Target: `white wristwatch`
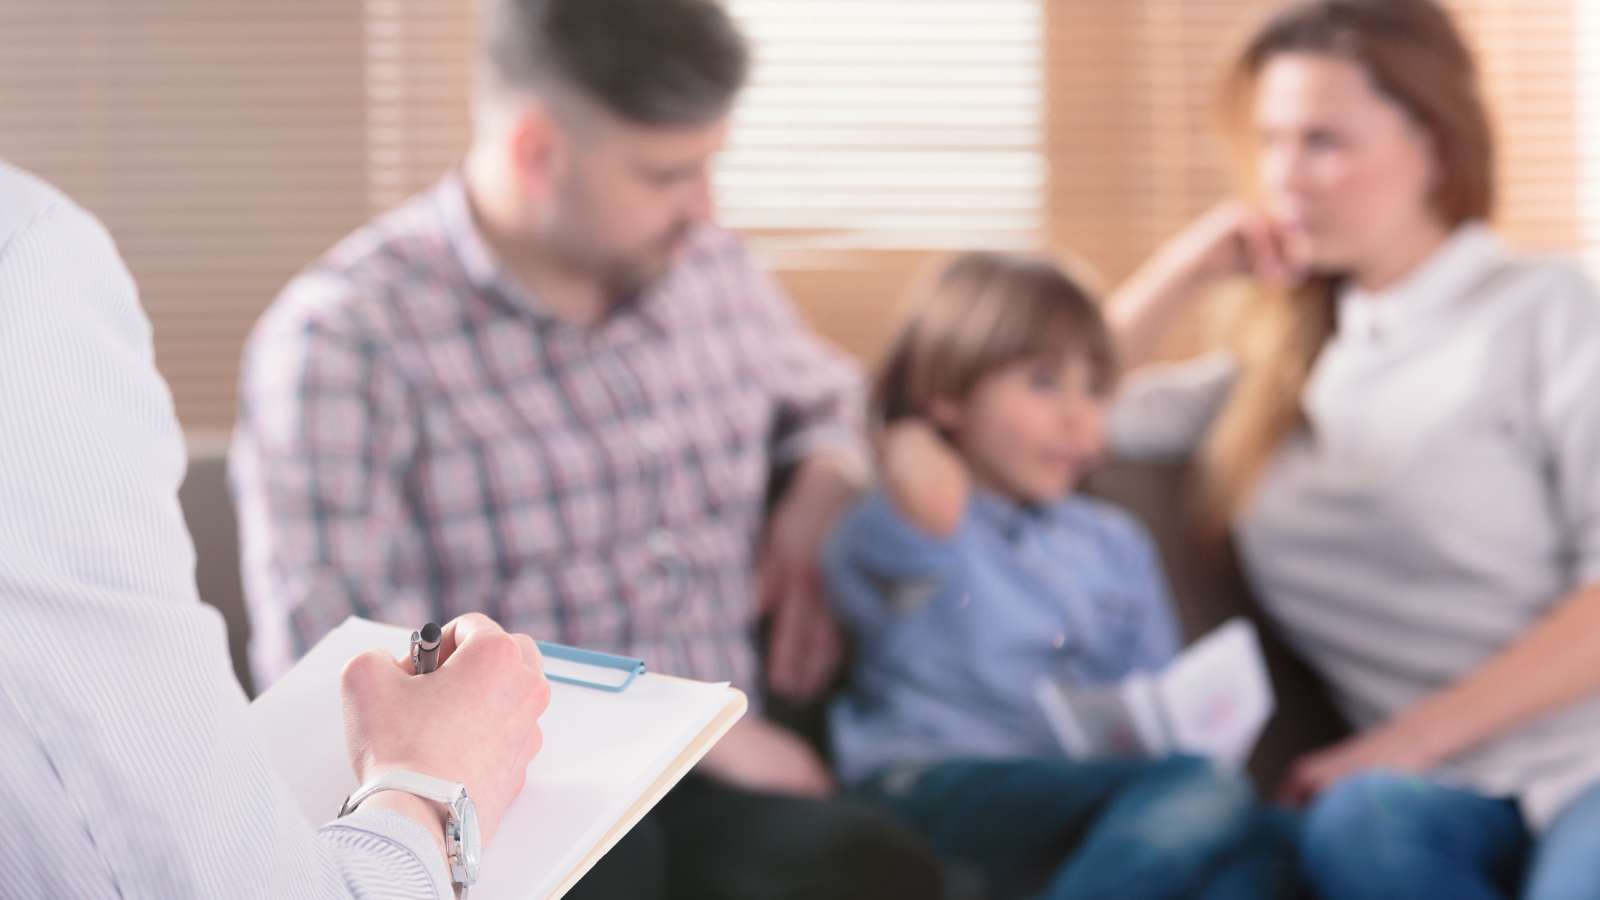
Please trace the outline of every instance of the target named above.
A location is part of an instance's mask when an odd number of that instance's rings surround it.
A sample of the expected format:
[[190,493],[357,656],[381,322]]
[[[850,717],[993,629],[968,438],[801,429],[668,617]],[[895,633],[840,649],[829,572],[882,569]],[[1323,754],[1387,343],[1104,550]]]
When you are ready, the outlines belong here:
[[475,806],[462,784],[407,771],[391,771],[371,780],[347,798],[338,815],[342,817],[354,811],[369,795],[388,790],[399,790],[433,801],[445,804],[448,810],[448,819],[445,830],[445,847],[453,881],[458,887],[458,897],[465,900],[469,888],[477,880],[480,865],[481,835]]

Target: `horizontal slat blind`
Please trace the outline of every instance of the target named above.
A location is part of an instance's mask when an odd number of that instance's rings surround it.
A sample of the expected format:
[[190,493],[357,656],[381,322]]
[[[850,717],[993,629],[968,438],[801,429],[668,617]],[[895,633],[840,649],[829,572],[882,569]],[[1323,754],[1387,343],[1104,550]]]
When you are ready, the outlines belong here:
[[1080,253],[1112,283],[1124,277],[1163,239],[1180,228],[1227,192],[1229,180],[1216,129],[1215,112],[1220,73],[1234,50],[1272,4],[1263,0],[1128,0],[1118,3],[1051,0],[1049,35],[1049,155],[1052,163],[1051,242]]
[[470,97],[473,51],[480,4],[474,0],[364,0],[367,122],[368,201],[373,212],[381,212],[430,185],[464,153],[470,138]]
[[[899,289],[930,249],[959,246],[1028,246],[1046,229],[1051,243],[1074,249],[1113,281],[1229,188],[1212,120],[1219,68],[1273,0],[728,0],[752,37],[758,66],[716,178],[725,219],[758,238],[819,328],[859,353],[877,348]],[[475,0],[7,0],[0,4],[0,154],[60,185],[108,222],[139,281],[155,326],[159,360],[188,428],[223,428],[231,421],[238,352],[250,324],[289,276],[363,219],[431,183],[466,147]],[[1596,4],[1562,0],[1450,0],[1479,53],[1500,139],[1502,230],[1523,247],[1587,251],[1600,266],[1600,34]]]
[[239,350],[251,323],[291,275],[361,220],[365,212],[363,153],[360,8],[356,0],[275,0],[267,4],[220,0],[6,0],[0,4],[0,156],[57,184],[107,223],[135,276],[154,326],[159,364],[173,388],[180,416],[188,428],[226,427],[232,420]]
[[1600,279],[1600,2],[1581,0],[1576,5],[1576,23],[1578,96],[1575,105],[1578,110],[1579,180],[1579,234],[1585,264],[1592,275]]
[[[1217,93],[1224,68],[1255,26],[1283,4],[1264,0],[1132,0],[1117,4],[1050,0],[1050,154],[1055,169],[1051,195],[1053,240],[1079,249],[1112,279],[1123,277],[1161,241],[1228,191],[1229,180],[1214,125]],[[1515,243],[1533,250],[1574,250],[1577,244],[1577,74],[1573,0],[1448,0],[1477,56],[1498,138],[1500,208],[1496,223]]]
[[1498,207],[1495,223],[1510,240],[1529,251],[1575,252],[1579,244],[1576,8],[1574,0],[1448,0],[1479,59],[1485,96],[1496,128],[1498,158]]
[[[714,175],[724,222],[780,246],[869,247],[1036,246],[1043,232],[1046,171],[1043,155],[1042,0],[731,0],[728,7],[751,39],[756,65],[750,87],[741,97],[730,139]],[[425,186],[459,155],[468,138],[467,97],[477,5],[469,0],[365,0],[371,202],[380,209]]]
[[751,86],[742,98],[717,175],[721,211],[728,225],[790,245],[869,248],[1036,247],[1043,233],[1046,168],[1042,151],[1044,15],[1041,0],[731,0],[728,7],[752,40],[756,63]]

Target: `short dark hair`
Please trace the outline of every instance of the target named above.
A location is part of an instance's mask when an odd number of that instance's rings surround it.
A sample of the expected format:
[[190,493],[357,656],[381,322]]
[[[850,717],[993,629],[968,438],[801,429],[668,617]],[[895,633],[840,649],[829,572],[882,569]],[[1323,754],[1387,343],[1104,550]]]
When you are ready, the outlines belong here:
[[631,123],[654,126],[689,127],[707,124],[725,115],[745,80],[749,63],[745,41],[721,5],[713,0],[490,0],[483,23],[480,61],[491,88],[508,91],[572,88]]

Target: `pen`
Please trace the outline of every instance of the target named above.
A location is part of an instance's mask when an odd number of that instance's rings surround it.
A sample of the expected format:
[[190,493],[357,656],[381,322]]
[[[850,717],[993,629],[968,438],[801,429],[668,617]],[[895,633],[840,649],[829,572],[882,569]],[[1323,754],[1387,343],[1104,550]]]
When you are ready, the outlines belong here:
[[416,675],[423,675],[435,671],[438,665],[439,648],[442,635],[441,627],[431,622],[418,631],[414,631],[411,636],[411,657]]

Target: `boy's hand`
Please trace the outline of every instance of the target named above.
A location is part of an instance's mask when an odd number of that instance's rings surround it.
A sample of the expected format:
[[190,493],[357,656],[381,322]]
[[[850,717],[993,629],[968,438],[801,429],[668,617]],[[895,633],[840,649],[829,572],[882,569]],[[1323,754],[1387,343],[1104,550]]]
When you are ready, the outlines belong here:
[[964,518],[970,487],[970,477],[965,463],[953,447],[925,420],[918,416],[897,420],[885,430],[879,445],[885,488],[890,498],[902,515],[919,527],[943,538],[954,534]]

